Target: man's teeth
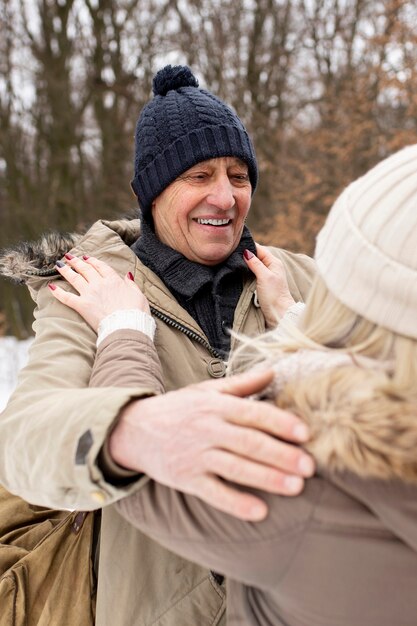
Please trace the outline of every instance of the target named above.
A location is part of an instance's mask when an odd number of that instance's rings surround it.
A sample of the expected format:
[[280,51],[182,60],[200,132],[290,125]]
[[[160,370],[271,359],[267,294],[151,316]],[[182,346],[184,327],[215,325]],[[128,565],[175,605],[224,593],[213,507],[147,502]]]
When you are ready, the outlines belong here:
[[204,225],[209,225],[220,226],[227,225],[230,221],[230,219],[205,219],[197,218],[197,223]]

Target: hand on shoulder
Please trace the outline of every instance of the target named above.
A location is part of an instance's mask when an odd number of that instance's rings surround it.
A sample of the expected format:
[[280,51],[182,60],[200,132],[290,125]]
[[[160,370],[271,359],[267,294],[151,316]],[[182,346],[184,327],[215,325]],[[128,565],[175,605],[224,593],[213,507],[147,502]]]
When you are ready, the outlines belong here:
[[150,314],[148,301],[140,289],[135,283],[133,275],[129,272],[124,278],[120,277],[108,264],[93,257],[78,258],[68,253],[65,257],[67,263],[57,262],[56,268],[63,278],[71,285],[78,295],[64,289],[54,282],[48,284],[54,297],[61,302],[74,310],[97,332],[100,323],[103,319],[117,311],[135,309]]

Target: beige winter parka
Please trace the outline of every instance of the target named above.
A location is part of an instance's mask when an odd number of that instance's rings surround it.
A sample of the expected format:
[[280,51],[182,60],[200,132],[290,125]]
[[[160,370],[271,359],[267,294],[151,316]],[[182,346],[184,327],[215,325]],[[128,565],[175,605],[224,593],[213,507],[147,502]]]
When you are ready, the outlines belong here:
[[[103,509],[101,533],[97,615],[97,626],[213,626],[224,622],[225,591],[210,571],[174,555],[146,537],[121,517],[113,504],[140,489],[148,480],[145,476],[121,486],[112,484],[100,470],[97,460],[106,438],[122,407],[132,399],[161,392],[161,382],[153,375],[156,365],[150,356],[148,376],[134,381],[134,374],[119,387],[96,388],[89,385],[96,351],[96,335],[77,314],[54,299],[46,287],[49,280],[58,278],[52,265],[68,251],[75,255],[93,255],[107,262],[123,277],[130,270],[148,299],[157,325],[156,348],[162,367],[164,387],[167,391],[209,378],[224,375],[224,364],[213,351],[199,326],[178,304],[160,279],[140,262],[129,246],[139,237],[139,221],[122,220],[114,222],[98,222],[82,237],[61,240],[47,236],[37,249],[25,245],[20,255],[12,251],[0,261],[2,272],[17,280],[26,282],[36,303],[34,328],[36,337],[31,347],[28,366],[21,372],[18,386],[0,420],[0,481],[10,491],[33,503],[54,508]],[[251,335],[264,331],[264,320],[255,298],[255,279],[245,283],[234,317],[234,330]],[[306,257],[271,249],[285,264],[291,293],[296,300],[305,300],[314,270],[312,261]]]

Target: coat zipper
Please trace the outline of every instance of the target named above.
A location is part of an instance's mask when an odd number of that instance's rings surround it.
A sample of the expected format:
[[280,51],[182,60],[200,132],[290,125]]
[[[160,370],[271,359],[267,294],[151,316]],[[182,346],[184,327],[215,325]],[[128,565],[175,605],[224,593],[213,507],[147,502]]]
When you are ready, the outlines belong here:
[[[213,357],[223,360],[220,354],[215,349],[210,346],[210,344],[199,335],[187,327],[181,324],[160,311],[151,306],[150,307],[151,313],[169,326],[182,332],[188,337],[196,341],[207,349]],[[217,585],[222,586],[224,580],[224,576],[212,570],[210,572]]]
[[207,349],[213,357],[217,358],[223,361],[221,354],[214,349],[205,339],[195,332],[186,326],[182,324],[171,318],[154,307],[150,306],[151,313],[165,323],[170,326],[180,331],[185,334],[189,338],[194,340]]
[[30,269],[25,272],[26,276],[31,276],[43,278],[44,277],[55,276],[53,275],[59,276],[59,272],[54,268],[48,268],[44,269]]

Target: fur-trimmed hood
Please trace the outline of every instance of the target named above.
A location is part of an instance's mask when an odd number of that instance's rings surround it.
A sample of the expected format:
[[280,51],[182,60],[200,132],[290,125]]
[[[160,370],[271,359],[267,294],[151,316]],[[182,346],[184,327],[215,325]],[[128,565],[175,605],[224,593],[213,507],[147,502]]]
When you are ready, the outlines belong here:
[[0,252],[0,274],[16,283],[26,283],[29,278],[35,276],[48,276],[55,273],[54,266],[57,260],[61,259],[65,253],[77,245],[82,238],[82,234],[50,232],[43,235],[39,240],[31,242],[22,242],[11,248],[5,249]]
[[[87,253],[92,253],[91,247],[96,245],[94,241],[90,242],[89,231],[78,233],[70,233],[48,232],[35,241],[22,242],[12,247],[0,251],[0,274],[10,280],[20,284],[25,284],[33,277],[47,277],[57,274],[54,267],[57,260],[62,259],[65,253],[75,249],[81,250]],[[120,238],[126,245],[130,246],[140,234],[140,223],[139,219],[126,218],[112,221],[101,220],[93,225],[91,232],[101,226],[107,229],[109,239]]]

